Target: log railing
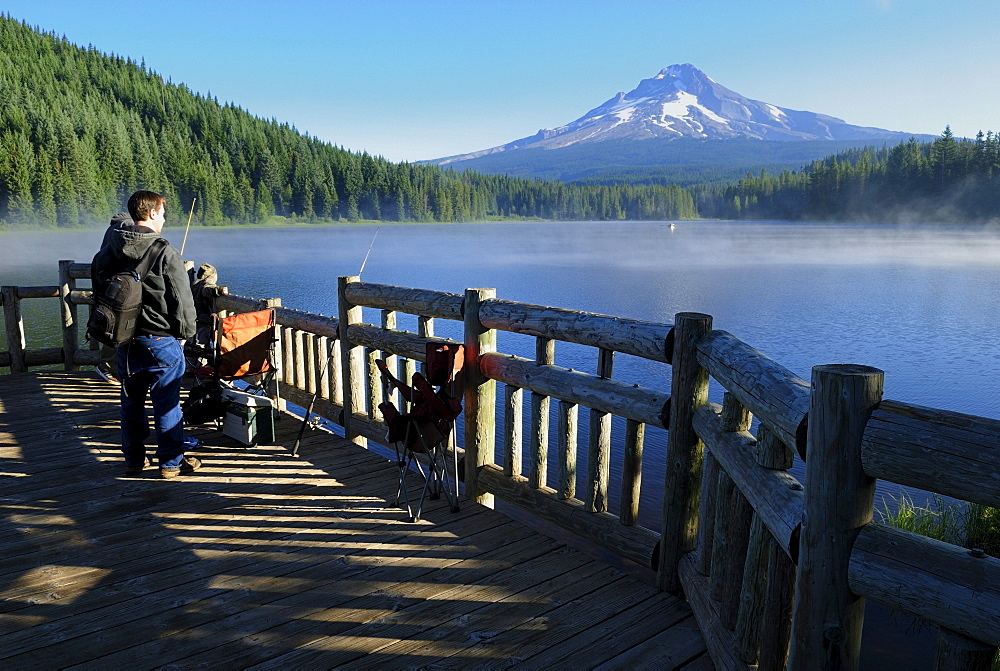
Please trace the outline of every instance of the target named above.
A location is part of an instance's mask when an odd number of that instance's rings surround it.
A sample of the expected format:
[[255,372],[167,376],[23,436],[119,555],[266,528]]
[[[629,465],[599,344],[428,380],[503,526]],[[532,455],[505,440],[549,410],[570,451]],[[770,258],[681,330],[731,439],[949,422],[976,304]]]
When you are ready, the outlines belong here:
[[[280,301],[221,296],[224,310],[239,312],[274,306],[280,330],[281,398],[305,407],[315,394],[314,412],[344,427],[345,436],[358,443],[385,442],[386,428],[377,408],[384,394],[373,363],[380,358],[407,380],[422,362],[427,341],[453,342],[435,335],[435,320],[460,321],[465,347],[464,487],[467,496],[489,506],[496,496],[639,563],[654,566],[660,587],[687,596],[716,665],[723,668],[857,669],[865,598],[938,626],[938,669],[988,669],[1000,643],[1000,559],[872,522],[875,478],[986,505],[1000,506],[1000,421],[881,399],[882,371],[857,365],[816,366],[808,383],[727,332],[714,330],[707,314],[679,313],[673,326],[501,300],[489,289],[468,289],[464,295],[367,283],[348,276],[338,280],[338,316],[328,317],[282,307]],[[0,352],[0,364],[19,374],[34,365],[61,363],[68,369],[97,363],[97,352],[79,350],[76,305],[90,303],[89,291],[77,289],[74,280],[90,276],[87,264],[60,262],[60,286],[2,288],[8,352]],[[647,474],[664,482],[661,528],[648,529],[636,524],[645,426],[668,428],[666,472]],[[21,299],[61,298],[64,336],[62,348],[27,350],[20,313]],[[614,353],[625,353],[671,367],[671,391],[613,380]],[[596,375],[554,365],[558,341],[594,347]],[[535,358],[529,359],[497,351],[497,330],[535,337]],[[619,514],[608,511],[609,463],[615,452],[623,459]],[[610,416],[625,419],[624,449],[612,452]],[[580,405],[588,410],[588,445],[577,447]],[[797,454],[806,461],[804,483],[788,472]],[[416,315],[416,331],[399,330],[397,313]],[[722,405],[709,402],[709,384],[720,384]],[[379,324],[364,323],[362,308],[379,310]],[[556,445],[549,445],[551,411],[557,412]],[[505,384],[498,399],[496,382]],[[557,480],[549,483],[550,464]]]

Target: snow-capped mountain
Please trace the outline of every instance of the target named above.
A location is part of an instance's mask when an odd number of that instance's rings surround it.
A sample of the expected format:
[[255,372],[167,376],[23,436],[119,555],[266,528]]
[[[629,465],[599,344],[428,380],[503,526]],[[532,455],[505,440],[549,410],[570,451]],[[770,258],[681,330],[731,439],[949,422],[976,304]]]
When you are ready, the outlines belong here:
[[765,140],[907,140],[912,134],[875,128],[856,126],[834,117],[807,111],[798,111],[747,98],[720,85],[691,64],[666,67],[652,78],[642,80],[635,89],[627,93],[621,92],[575,121],[555,129],[543,129],[534,135],[486,150],[429,161],[441,165],[519,149],[556,149],[580,143],[616,140],[681,139],[722,139],[745,138]]

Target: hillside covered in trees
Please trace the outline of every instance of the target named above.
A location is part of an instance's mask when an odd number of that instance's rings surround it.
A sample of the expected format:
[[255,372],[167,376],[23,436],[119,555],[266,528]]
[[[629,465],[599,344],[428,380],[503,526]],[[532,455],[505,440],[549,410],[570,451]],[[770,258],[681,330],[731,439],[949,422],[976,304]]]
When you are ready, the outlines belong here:
[[942,135],[931,143],[920,143],[913,139],[893,147],[852,149],[813,163],[801,171],[770,175],[764,170],[758,176],[750,175],[725,189],[700,189],[696,198],[701,216],[734,219],[832,220],[849,221],[986,221],[1000,219],[1000,134],[980,132],[974,140],[958,140],[947,127]]
[[210,225],[266,222],[275,215],[313,221],[372,219],[432,221],[481,220],[496,217],[533,217],[549,219],[668,219],[697,217],[690,192],[675,186],[584,186],[451,171],[434,167],[392,163],[366,153],[353,153],[301,133],[287,123],[257,118],[240,108],[177,85],[132,60],[73,45],[63,37],[38,31],[6,15],[0,15],[0,226],[35,225],[70,227],[108,222],[109,215],[122,209],[129,194],[139,187],[164,193],[175,216],[187,211],[193,198],[198,202],[196,222]]

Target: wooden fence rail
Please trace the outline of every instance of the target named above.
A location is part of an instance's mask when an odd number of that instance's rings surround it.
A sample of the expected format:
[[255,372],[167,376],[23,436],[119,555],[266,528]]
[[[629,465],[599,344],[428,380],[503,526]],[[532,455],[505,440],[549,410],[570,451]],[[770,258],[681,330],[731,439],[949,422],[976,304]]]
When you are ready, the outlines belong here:
[[[466,355],[464,435],[460,447],[466,496],[489,506],[498,497],[634,561],[655,568],[660,588],[686,594],[717,666],[724,668],[857,669],[865,599],[872,599],[938,626],[937,669],[988,669],[1000,643],[1000,559],[872,522],[874,482],[878,478],[985,505],[1000,506],[1000,421],[881,399],[881,371],[857,365],[816,366],[808,383],[726,331],[714,330],[709,315],[679,313],[671,325],[502,300],[490,289],[470,289],[460,294],[361,282],[357,276],[338,279],[338,316],[323,316],[282,306],[280,300],[221,296],[221,309],[237,313],[274,306],[279,330],[280,400],[306,407],[315,394],[314,412],[342,426],[349,440],[384,443],[387,428],[377,406],[387,397],[374,366],[380,359],[405,380],[421,366],[427,342],[455,342],[435,335],[435,319],[461,322]],[[98,353],[79,344],[77,306],[91,303],[90,290],[77,288],[75,280],[89,277],[89,264],[61,261],[58,286],[1,288],[8,351],[0,352],[0,365],[21,374],[33,366],[61,364],[69,369],[97,363]],[[58,348],[28,349],[20,308],[22,299],[60,298],[64,344]],[[616,352],[671,366],[671,389],[645,387],[613,379]],[[663,510],[659,530],[637,524],[642,477],[663,480]],[[594,348],[595,374],[556,366],[555,346],[559,341]],[[667,428],[666,472],[643,470],[645,426]],[[497,330],[535,337],[534,360],[497,351]],[[619,512],[608,511],[611,455],[622,458]],[[611,451],[611,417],[624,418],[623,450]],[[588,445],[578,446],[581,406],[588,412]],[[417,316],[416,332],[398,329],[398,312]],[[789,472],[796,454],[806,461],[803,483]],[[712,383],[724,391],[722,405],[707,400]],[[364,323],[362,308],[378,310],[378,324]],[[557,413],[556,445],[549,445],[551,411]],[[548,484],[551,464],[557,481]],[[496,382],[506,385],[498,399]]]

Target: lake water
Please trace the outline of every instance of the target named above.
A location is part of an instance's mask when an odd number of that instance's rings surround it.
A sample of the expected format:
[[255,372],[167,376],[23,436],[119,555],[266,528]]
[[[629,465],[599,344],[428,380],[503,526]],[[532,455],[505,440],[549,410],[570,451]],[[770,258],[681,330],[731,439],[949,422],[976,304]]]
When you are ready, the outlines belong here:
[[[461,293],[468,287],[493,287],[500,298],[669,323],[676,312],[693,311],[712,314],[715,328],[727,330],[808,381],[812,366],[831,363],[861,363],[885,370],[885,398],[1000,419],[1000,357],[997,352],[1000,293],[1000,228],[900,227],[842,224],[678,222],[673,230],[665,223],[631,222],[382,225],[372,243],[376,226],[221,229],[192,229],[187,241],[184,258],[217,266],[221,283],[242,296],[281,297],[286,306],[335,316],[337,276],[357,274],[370,244],[372,249],[362,274],[365,281]],[[5,234],[0,237],[0,284],[55,284],[58,259],[90,260],[104,231]],[[663,469],[664,432],[647,431],[641,523],[657,529]],[[615,378],[656,388],[669,387],[669,367],[621,355],[615,362]],[[593,349],[558,344],[556,364],[592,373],[597,365]],[[499,349],[525,356],[534,356],[533,338],[500,333]],[[438,321],[437,335],[460,338],[461,324]],[[32,305],[56,301],[30,301],[25,304],[26,324],[50,308]],[[179,247],[183,228],[168,228],[164,235]],[[877,497],[898,495],[898,487],[882,482]],[[612,493],[616,493],[621,459],[614,457]],[[31,348],[59,344],[54,330],[49,343],[30,341]],[[366,321],[379,323],[375,311],[365,313]],[[620,445],[621,425],[614,425],[615,443]],[[587,427],[585,412],[580,416],[582,432]],[[715,384],[712,399],[721,400]],[[401,318],[400,328],[413,327]]]

